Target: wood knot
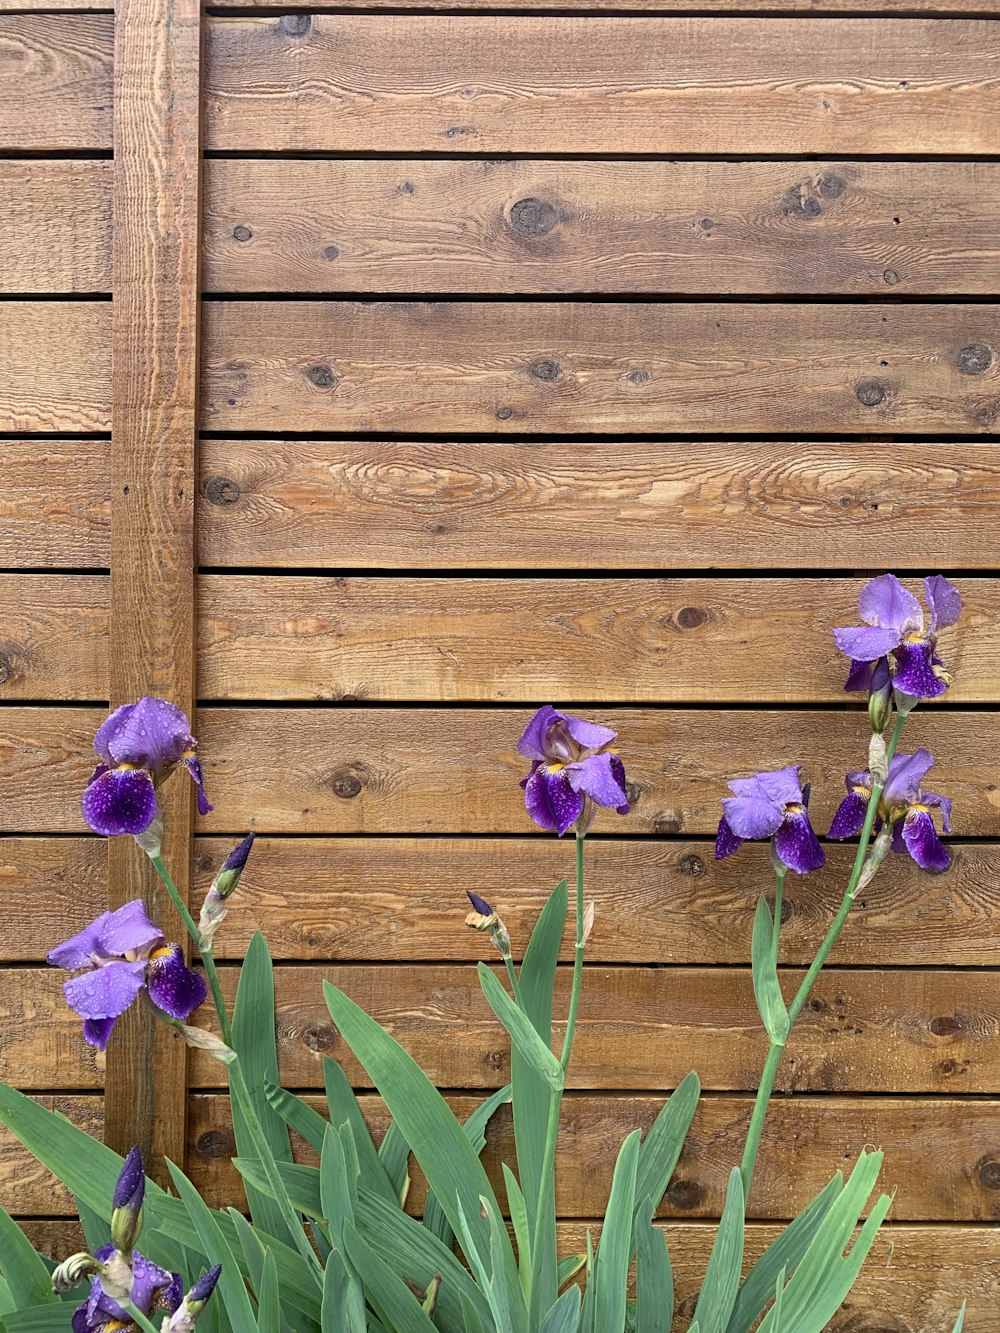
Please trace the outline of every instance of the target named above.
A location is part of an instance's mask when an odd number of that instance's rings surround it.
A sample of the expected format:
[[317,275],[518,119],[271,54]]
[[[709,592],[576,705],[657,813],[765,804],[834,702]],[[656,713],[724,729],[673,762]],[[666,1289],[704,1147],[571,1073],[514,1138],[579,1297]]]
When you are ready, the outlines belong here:
[[508,420],[513,417],[514,413],[513,407],[505,405],[498,408],[496,411],[495,415],[498,420]]
[[239,485],[231,478],[221,475],[210,478],[206,486],[206,497],[210,503],[220,507],[230,507],[236,504],[241,498],[241,491]]
[[687,853],[678,861],[678,868],[682,874],[691,877],[698,877],[704,873],[705,865],[704,860],[696,854],[692,853]]
[[302,14],[283,15],[279,21],[279,30],[288,36],[298,38],[308,35],[312,27],[312,16]]
[[232,1156],[236,1151],[235,1135],[231,1129],[214,1129],[202,1133],[196,1141],[196,1149],[203,1157],[212,1159]]
[[12,661],[6,654],[0,653],[0,685],[7,683],[14,674],[14,669]]
[[930,1023],[930,1030],[935,1036],[944,1037],[951,1037],[961,1033],[965,1030],[965,1023],[960,1015],[945,1015],[934,1018]]
[[561,376],[561,369],[557,362],[548,359],[535,362],[530,367],[530,373],[536,379],[543,382],[556,382]]
[[524,236],[539,236],[549,234],[558,222],[558,214],[552,204],[542,199],[534,197],[527,197],[516,202],[512,205],[509,216],[510,226]]
[[332,1050],[336,1045],[339,1038],[338,1029],[332,1024],[324,1024],[309,1028],[303,1032],[302,1039],[305,1045],[313,1052],[322,1053]]
[[895,285],[899,283],[900,279],[898,272],[890,267],[884,271],[883,277],[886,284],[891,285]]
[[325,246],[322,252],[324,258],[329,261],[334,261],[340,256],[340,248],[335,244],[330,244]]
[[308,367],[306,371],[306,378],[316,387],[322,389],[335,388],[339,380],[328,363],[317,363]]
[[671,1183],[666,1193],[667,1200],[674,1207],[681,1210],[688,1211],[697,1207],[703,1202],[705,1193],[704,1188],[695,1181],[679,1178],[675,1178]]
[[1000,1160],[990,1157],[981,1159],[976,1168],[977,1177],[981,1186],[990,1191],[1000,1190]]
[[678,625],[683,629],[695,629],[706,623],[708,619],[708,614],[704,609],[692,606],[688,606],[680,609],[677,613],[676,620]]
[[338,798],[346,800],[355,798],[362,790],[362,781],[355,772],[350,769],[343,769],[334,774],[331,781],[331,786],[334,793]]
[[659,835],[673,835],[679,833],[682,827],[682,820],[674,813],[664,813],[653,820],[652,829],[653,833]]
[[214,868],[215,863],[213,856],[204,854],[197,858],[196,866],[200,873],[210,873]]
[[847,184],[844,178],[831,172],[822,174],[817,183],[817,190],[824,199],[836,199],[847,189]]
[[250,241],[253,237],[253,232],[251,228],[244,224],[239,224],[233,228],[232,236],[236,241],[244,243]]
[[634,369],[629,371],[626,378],[629,384],[635,387],[642,387],[649,383],[652,377],[649,371],[641,369]]
[[974,376],[983,374],[992,366],[993,355],[991,348],[983,343],[966,345],[956,354],[955,363],[961,373]]
[[867,407],[875,407],[883,403],[887,395],[886,385],[877,379],[866,379],[858,383],[855,391],[858,402]]
[[484,1061],[488,1068],[495,1072],[499,1072],[503,1070],[506,1062],[506,1052],[501,1051],[487,1051],[483,1057]]

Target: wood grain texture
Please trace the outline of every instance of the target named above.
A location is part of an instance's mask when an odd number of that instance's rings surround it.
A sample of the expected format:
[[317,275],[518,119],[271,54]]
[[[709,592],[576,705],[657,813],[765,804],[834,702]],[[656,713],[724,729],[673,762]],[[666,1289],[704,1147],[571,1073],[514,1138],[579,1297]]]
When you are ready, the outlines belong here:
[[885,153],[993,153],[1000,130],[1000,107],[994,87],[1000,68],[1000,40],[989,21],[764,19],[378,16],[330,16],[209,20],[205,146],[221,150],[365,149],[399,152],[427,150],[485,153]]
[[96,838],[26,838],[0,836],[0,894],[8,905],[4,930],[0,939],[0,962],[42,961],[53,945],[75,934],[107,908],[107,840]]
[[989,443],[906,445],[874,450],[866,443],[538,443],[432,444],[373,442],[252,441],[203,440],[198,520],[200,560],[210,566],[594,569],[747,568],[882,568],[889,557],[900,567],[991,568],[1000,513],[1000,463]]
[[[115,161],[113,279],[114,287],[113,353],[110,698],[114,707],[148,694],[166,697],[192,717],[195,695],[193,651],[195,611],[194,501],[196,478],[200,180],[201,0],[119,0],[115,18]],[[107,1141],[122,1152],[139,1142],[152,1172],[163,1181],[167,1176],[165,1161],[183,1151],[186,1109],[186,1047],[144,1010],[135,1009],[109,1057],[106,1127]],[[127,839],[117,839],[109,851],[110,906],[115,907],[141,894],[157,918],[169,902],[145,855]],[[163,799],[167,836],[163,851],[182,895],[190,883],[191,788],[174,783]]]
[[[199,584],[199,688],[203,698],[257,700],[458,701],[526,702],[547,698],[584,702],[844,702],[844,662],[831,647],[831,624],[853,622],[862,579],[506,579],[449,577],[371,578],[205,576]],[[959,580],[964,606],[960,626],[943,632],[938,646],[956,680],[948,702],[990,702],[1000,697],[1000,580]],[[790,646],[795,645],[796,670],[788,671]]]
[[[42,1214],[75,1218],[77,1210],[73,1194],[2,1126],[0,1130],[0,1205],[10,1213],[23,1215]],[[104,1099],[100,1095],[37,1095],[33,1099],[48,1110],[58,1112],[96,1138],[102,1138],[104,1125]]]
[[113,164],[105,160],[42,160],[29,162],[0,161],[0,208],[5,222],[0,234],[0,293],[85,293],[110,291],[111,279],[111,192]]
[[86,302],[0,301],[0,362],[5,370],[0,385],[0,431],[12,433],[102,431],[109,429],[111,416],[110,303],[100,301]]
[[[768,1113],[749,1217],[782,1220],[802,1210],[838,1168],[847,1171],[864,1147],[876,1144],[887,1154],[879,1188],[895,1191],[894,1221],[993,1221],[1000,1217],[1000,1200],[995,1184],[1000,1166],[999,1103],[958,1098],[920,1102],[882,1098],[778,1098]],[[556,1167],[558,1215],[566,1217],[602,1216],[606,1207],[617,1148],[632,1129],[647,1131],[664,1102],[661,1096],[600,1097],[573,1093],[564,1100]],[[700,1103],[671,1183],[657,1211],[661,1218],[718,1218],[721,1213],[729,1170],[746,1136],[753,1099],[707,1094]],[[244,1208],[241,1178],[229,1160],[236,1152],[228,1096],[201,1093],[192,1097],[186,1169],[208,1204]],[[499,1198],[505,1197],[500,1163],[516,1160],[510,1105],[500,1108],[490,1121],[483,1161]],[[377,1142],[390,1120],[383,1101],[375,1094],[362,1094],[361,1106]],[[411,1161],[413,1177],[406,1210],[422,1216],[428,1186],[417,1164]],[[478,1106],[476,1097],[449,1095],[449,1104],[460,1119],[465,1120]],[[296,1160],[318,1166],[318,1154],[296,1137]],[[329,1114],[324,1096],[307,1096],[306,1101],[321,1114]],[[0,1156],[0,1191],[8,1169]]]
[[109,442],[97,439],[62,441],[37,438],[5,439],[0,447],[0,566],[7,569],[55,567],[59,568],[107,566],[109,557],[110,495]]
[[92,739],[108,712],[105,708],[35,707],[12,705],[4,711],[4,726],[0,741],[0,808],[3,812],[2,831],[43,832],[84,831],[79,800],[96,763]]
[[[992,971],[900,969],[858,970],[835,968],[824,971],[800,1020],[777,1079],[780,1091],[942,1095],[1000,1094],[997,1043],[1000,1036],[1000,1003]],[[667,1090],[695,1067],[707,1091],[754,1091],[767,1049],[756,1013],[749,967],[638,968],[594,965],[585,976],[570,1083],[574,1088],[606,1092]],[[371,1082],[338,1035],[323,999],[322,981],[338,985],[399,1040],[438,1086],[459,1090],[500,1087],[509,1077],[509,1042],[484,1000],[473,965],[330,964],[323,968],[282,964],[276,968],[276,1020],[281,1074],[287,1087],[316,1088],[322,1085],[321,1055],[340,1058],[354,1085],[370,1089]],[[6,1039],[0,1054],[0,1077],[29,1091],[101,1089],[105,1057],[83,1042],[79,1018],[66,1006],[59,969],[28,966],[0,972],[0,1011]],[[226,1077],[212,1056],[196,1051],[191,1056],[191,1086],[197,1089],[218,1089]],[[556,987],[556,1029],[560,1035],[569,992],[570,968],[562,967]],[[781,978],[787,993],[799,984],[804,971],[786,967]],[[231,1003],[235,991],[236,969],[223,968],[223,989]],[[194,1021],[211,1026],[213,1016],[203,1007]]]
[[8,150],[108,149],[112,140],[112,93],[113,17],[109,14],[21,14],[0,14],[0,145]]
[[993,432],[1000,418],[1000,306],[678,304],[407,302],[209,302],[204,310],[203,428],[222,431],[462,431],[509,435],[613,431],[814,432]]
[[0,699],[93,700],[108,696],[107,632],[108,628],[108,580],[106,576],[60,576],[31,574],[27,575],[0,575]]
[[764,294],[994,294],[1000,255],[1000,166],[994,163],[632,161],[305,161],[212,159],[207,164],[204,235],[206,289],[227,292],[342,292]]
[[[987,19],[997,13],[996,0],[978,0],[973,7],[965,0],[811,0],[809,14],[848,12],[890,16],[897,14],[904,16],[959,13],[967,15],[973,12]],[[691,11],[691,0],[626,0],[565,0],[557,7],[562,11],[613,12],[617,10],[658,12]],[[423,0],[351,0],[314,0],[310,7],[312,13],[321,13],[326,9],[370,11],[427,8]],[[220,0],[212,5],[215,12],[232,10],[245,11],[273,9],[272,0]],[[802,12],[802,0],[757,0],[753,10],[760,13]],[[698,11],[725,14],[730,11],[746,11],[745,0],[699,0]],[[435,0],[434,11],[462,10],[466,12],[494,8],[482,0]],[[507,9],[526,12],[554,9],[553,0],[517,0],[516,5],[508,5]],[[80,0],[77,8],[86,8],[97,0]],[[13,0],[0,0],[1,10]]]

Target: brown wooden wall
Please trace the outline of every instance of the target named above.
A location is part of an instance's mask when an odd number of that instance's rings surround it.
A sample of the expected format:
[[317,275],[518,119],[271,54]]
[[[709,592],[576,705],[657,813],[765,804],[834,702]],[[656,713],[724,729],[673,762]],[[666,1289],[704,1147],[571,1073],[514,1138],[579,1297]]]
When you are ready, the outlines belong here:
[[[474,964],[489,951],[462,923],[466,885],[496,902],[521,943],[550,885],[571,870],[571,847],[533,832],[521,808],[515,738],[535,705],[554,701],[618,727],[636,801],[628,821],[602,814],[588,847],[597,913],[566,1115],[559,1206],[568,1242],[603,1209],[616,1145],[694,1065],[707,1092],[665,1204],[682,1308],[700,1273],[763,1057],[747,965],[753,908],[768,866],[761,848],[717,867],[710,842],[726,777],[801,757],[813,777],[818,824],[831,815],[843,770],[864,757],[865,717],[845,704],[829,624],[848,621],[865,574],[948,572],[968,608],[947,654],[958,681],[945,702],[916,715],[911,737],[939,753],[938,787],[956,797],[954,868],[934,879],[895,858],[858,907],[789,1047],[765,1140],[750,1243],[755,1249],[865,1143],[883,1145],[896,1206],[838,1330],[947,1331],[964,1296],[973,1333],[1000,1333],[1000,776],[1000,461],[1000,7],[985,0],[629,0],[521,0],[491,13],[469,0],[351,0],[306,14],[226,0],[201,17],[195,0],[43,0],[44,13],[0,0],[0,875],[3,889],[0,1074],[119,1144],[133,1134],[180,1158],[212,1203],[238,1197],[227,1099],[216,1067],[130,1022],[104,1061],[83,1044],[44,952],[103,908],[145,890],[133,847],[85,837],[78,809],[94,731],[109,706],[151,690],[198,703],[197,726],[214,813],[193,827],[186,791],[172,797],[173,857],[196,903],[230,844],[248,827],[263,835],[220,945],[228,982],[253,926],[264,927],[278,962],[278,1035],[288,1085],[313,1092],[327,1052],[366,1084],[327,1018],[318,981],[327,974],[384,1020],[461,1107],[507,1079],[509,1051],[478,992]],[[4,1139],[0,1201],[55,1245],[66,1242],[73,1202]],[[835,849],[828,872],[791,885],[783,958],[793,985],[838,901],[847,855]],[[499,1114],[486,1152],[491,1174],[510,1149],[510,1122]]]

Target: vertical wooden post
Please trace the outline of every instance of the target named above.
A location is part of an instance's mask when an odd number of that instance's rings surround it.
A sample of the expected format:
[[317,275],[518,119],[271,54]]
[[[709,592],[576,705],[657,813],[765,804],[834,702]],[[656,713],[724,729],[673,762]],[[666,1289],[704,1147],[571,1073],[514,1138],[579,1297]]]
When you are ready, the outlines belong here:
[[[201,0],[118,0],[116,11],[114,123],[112,481],[110,692],[112,708],[148,693],[170,699],[192,716],[195,699],[195,531],[199,277]],[[106,1140],[120,1151],[140,1142],[153,1175],[160,1175],[164,1155],[183,1164],[186,1135],[187,1064],[185,1043],[137,1005],[108,1051],[106,1079]],[[117,838],[109,847],[110,906],[143,896],[153,916],[175,937],[177,918],[148,863],[131,839]],[[167,831],[164,854],[183,895],[189,893],[193,801],[187,775],[178,772],[161,792]]]

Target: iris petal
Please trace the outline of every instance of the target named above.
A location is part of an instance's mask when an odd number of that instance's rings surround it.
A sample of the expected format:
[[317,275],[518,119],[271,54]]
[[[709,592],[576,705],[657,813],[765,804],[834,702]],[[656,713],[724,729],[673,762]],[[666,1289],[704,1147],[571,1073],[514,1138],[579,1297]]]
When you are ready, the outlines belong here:
[[564,772],[549,774],[544,767],[539,767],[528,780],[525,789],[525,802],[528,813],[537,824],[544,829],[555,831],[561,836],[576,822],[582,812],[585,800],[583,793],[574,790]]
[[624,788],[619,782],[613,770],[612,756],[606,753],[592,755],[581,761],[568,767],[566,771],[568,779],[574,791],[587,793],[599,806],[616,809],[622,805],[627,805],[627,795]]
[[86,788],[82,800],[82,813],[87,823],[94,832],[106,837],[122,834],[140,834],[148,828],[156,813],[156,797],[152,781],[146,773],[139,770],[108,771]]
[[195,746],[185,714],[175,705],[163,699],[146,696],[134,704],[118,708],[100,728],[95,738],[95,749],[100,757],[112,766],[127,764],[148,769],[158,776]]
[[895,629],[880,627],[848,627],[846,628],[835,628],[833,632],[837,648],[854,662],[874,662],[897,648],[903,636]]
[[47,955],[47,960],[50,965],[73,971],[92,966],[92,955],[100,953],[100,941],[102,928],[110,918],[111,913],[104,913],[81,932],[53,948]]
[[106,957],[120,957],[131,951],[148,953],[149,949],[162,942],[164,937],[159,929],[148,917],[142,899],[135,899],[101,919],[103,923],[100,930],[101,954]]
[[102,1051],[106,1049],[118,1018],[107,1018],[105,1019],[85,1019],[83,1026],[83,1035],[86,1042]]
[[568,732],[575,742],[583,749],[596,749],[608,745],[617,738],[617,734],[613,729],[565,714],[561,716]]
[[868,799],[863,795],[856,792],[850,792],[841,803],[834,816],[828,835],[831,839],[840,840],[857,836],[861,832],[868,809]]
[[916,698],[925,699],[937,697],[946,692],[948,683],[935,674],[932,662],[932,647],[925,639],[915,643],[904,643],[896,651],[896,666],[893,681],[896,690]]
[[147,964],[145,960],[134,962],[114,962],[70,978],[64,984],[64,993],[71,1008],[83,1019],[117,1018],[129,1007],[142,989]]
[[735,853],[743,843],[743,839],[735,834],[724,816],[720,821],[718,827],[715,848],[715,858],[721,860]]
[[859,613],[866,624],[902,631],[910,629],[922,630],[923,616],[919,602],[900,582],[894,574],[885,574],[872,580],[862,589],[858,601]]
[[777,770],[761,772],[756,775],[756,781],[761,789],[776,802],[782,805],[799,802],[804,798],[800,779],[801,765],[793,765]]
[[951,833],[951,821],[952,799],[929,792],[920,792],[919,797],[919,803],[940,809],[942,814],[942,825],[945,833]]
[[150,999],[160,1010],[174,1018],[186,1020],[192,1012],[204,1002],[207,994],[207,985],[203,976],[187,967],[180,946],[172,945],[166,954],[152,960],[149,964],[147,986]]
[[922,780],[935,762],[933,754],[927,749],[922,747],[912,754],[899,753],[895,755],[890,763],[884,790],[885,801],[890,805],[911,804],[917,801]]
[[910,810],[903,821],[901,836],[907,850],[912,858],[920,868],[932,873],[940,873],[948,869],[951,864],[951,854],[939,838],[933,824],[930,814],[925,811]]
[[876,661],[864,661],[852,660],[850,666],[849,673],[844,686],[844,692],[869,692],[872,684],[876,665]]
[[213,808],[208,801],[204,790],[202,766],[199,759],[194,756],[189,756],[182,761],[189,772],[196,786],[197,792],[197,807],[200,815],[204,816],[211,812]]
[[777,830],[784,817],[784,809],[763,792],[755,796],[740,796],[723,799],[722,803],[726,820],[734,833],[743,840],[768,838]]
[[774,847],[778,858],[790,869],[800,874],[806,874],[825,865],[825,854],[817,838],[806,812],[788,814],[775,834]]
[[931,612],[930,630],[947,627],[957,622],[961,614],[962,600],[958,589],[944,576],[936,575],[925,578],[924,583],[925,596]]
[[524,730],[518,742],[518,751],[523,757],[539,762],[544,761],[546,757],[544,745],[549,726],[561,716],[551,705],[545,705],[538,709]]

